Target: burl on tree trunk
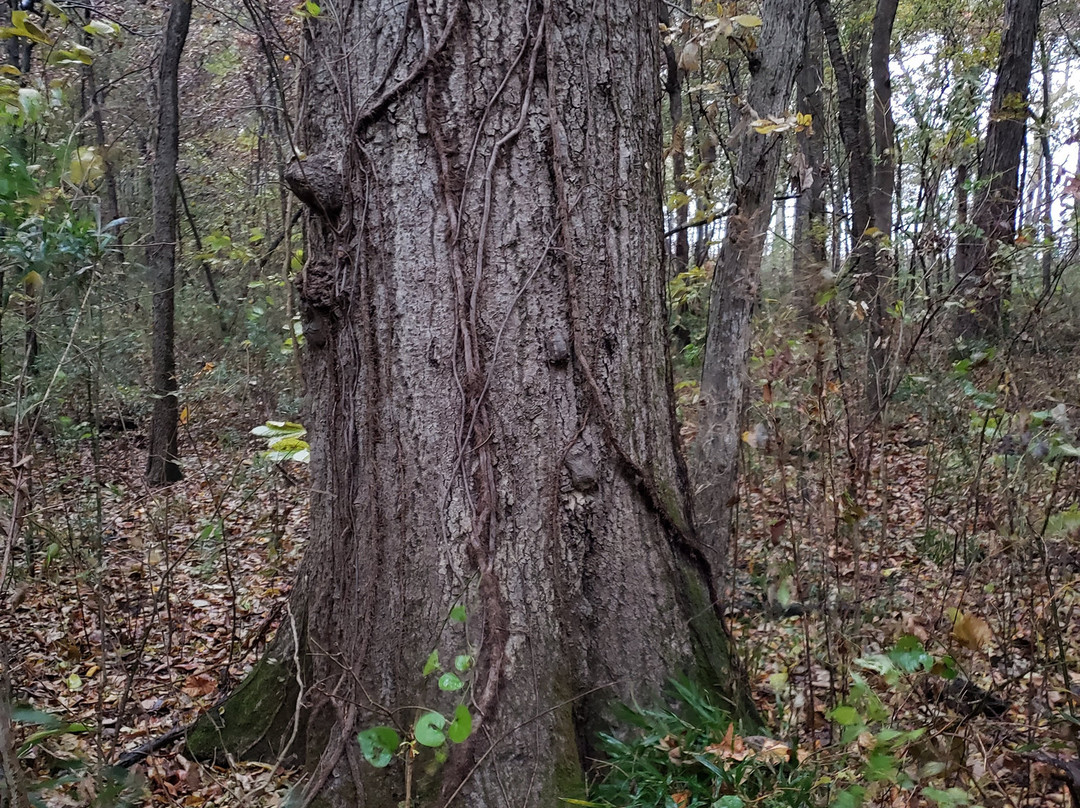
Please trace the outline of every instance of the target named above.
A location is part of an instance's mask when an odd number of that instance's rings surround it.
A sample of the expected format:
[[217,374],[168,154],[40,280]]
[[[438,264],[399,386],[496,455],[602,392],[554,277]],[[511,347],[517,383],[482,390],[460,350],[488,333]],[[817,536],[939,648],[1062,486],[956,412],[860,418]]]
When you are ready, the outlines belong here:
[[[713,574],[695,537],[673,411],[664,296],[656,5],[650,0],[401,4],[386,0],[325,8],[307,29],[301,147],[307,156],[289,171],[293,188],[306,203],[307,264],[299,282],[307,338],[306,365],[313,434],[311,536],[290,608],[274,647],[236,694],[191,733],[190,749],[203,756],[223,747],[239,755],[296,755],[310,771],[306,793],[334,806],[396,806],[409,795],[413,805],[548,806],[582,793],[584,761],[615,700],[655,700],[668,677],[682,673],[725,692],[740,715],[753,711],[712,591]],[[365,761],[355,735],[375,725],[392,726],[407,740],[426,709],[452,715],[459,703],[469,709],[474,730],[442,760],[422,744],[416,761],[397,755],[381,770]],[[434,649],[464,687],[446,691],[422,672]]]

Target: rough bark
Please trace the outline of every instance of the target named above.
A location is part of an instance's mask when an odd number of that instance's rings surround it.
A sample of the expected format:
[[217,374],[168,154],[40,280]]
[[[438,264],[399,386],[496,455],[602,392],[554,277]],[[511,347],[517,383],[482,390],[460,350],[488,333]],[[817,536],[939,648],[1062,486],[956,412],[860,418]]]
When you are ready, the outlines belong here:
[[[250,754],[278,755],[291,735],[296,692],[303,694],[294,747],[312,772],[308,794],[334,806],[396,807],[409,791],[415,805],[548,806],[581,793],[584,762],[612,699],[655,699],[666,678],[680,671],[725,690],[741,713],[751,709],[716,606],[711,571],[696,542],[673,413],[666,330],[660,196],[660,97],[656,6],[652,1],[535,3],[524,0],[408,5],[386,0],[327,7],[309,29],[300,145],[307,156],[288,171],[290,185],[306,203],[307,264],[301,281],[313,438],[311,536],[288,622],[270,659],[245,686],[247,709],[227,706],[221,732],[205,720],[191,746],[203,756],[219,743]],[[407,736],[421,705],[450,712],[457,700],[420,674],[430,650],[438,648],[444,660],[468,652],[477,662],[465,677],[476,729],[440,768],[427,757],[377,770],[362,760],[354,733],[376,724],[397,724]],[[236,738],[228,718],[253,712],[259,718]],[[464,626],[445,619],[458,602],[468,610]],[[296,656],[301,684],[281,667]]]
[[974,194],[972,220],[974,226],[958,244],[958,261],[965,269],[961,287],[964,303],[957,319],[957,331],[963,337],[984,337],[999,333],[1003,328],[1004,301],[1012,275],[1003,269],[999,247],[1013,241],[1018,200],[1020,161],[1026,137],[1030,77],[1042,0],[1006,0],[1004,26],[997,76],[991,102],[986,138],[979,162],[977,187]]
[[147,260],[153,296],[152,392],[155,399],[149,439],[147,478],[150,485],[160,485],[179,480],[182,474],[179,462],[177,439],[178,423],[177,383],[174,343],[174,297],[177,220],[176,195],[179,142],[179,115],[178,74],[191,16],[191,0],[171,0],[161,52],[158,80],[158,115],[152,181],[152,209],[153,229],[152,242],[147,248]]
[[845,54],[830,0],[816,0],[836,80],[838,95],[838,128],[848,161],[848,178],[851,212],[851,251],[849,262],[855,282],[853,296],[862,306],[861,318],[866,322],[866,377],[865,392],[869,422],[878,419],[883,401],[886,345],[884,290],[893,273],[890,245],[894,185],[893,170],[893,128],[889,66],[890,41],[898,4],[897,0],[879,0],[875,8],[869,45],[873,91],[872,119],[868,116],[865,67],[867,43],[856,33]]
[[895,124],[893,119],[890,62],[892,32],[898,7],[898,0],[879,0],[873,20],[870,53],[870,65],[873,87],[873,119],[874,167],[870,201],[874,226],[879,232],[874,242],[874,259],[870,274],[865,283],[864,294],[870,308],[868,317],[867,380],[867,402],[870,413],[877,413],[883,404],[888,382],[886,376],[887,370],[886,293],[895,274],[892,243],[893,225],[893,204],[895,192]]
[[[823,60],[823,39],[820,20],[816,13],[810,13],[801,66],[796,76],[799,111],[812,115],[813,129],[796,134],[799,147],[800,162],[798,175],[799,191],[795,207],[795,228],[793,242],[793,287],[796,306],[803,324],[809,324],[813,316],[816,296],[821,284],[821,274],[827,264],[826,241],[827,227],[825,201],[825,159],[823,131],[826,124],[822,99],[824,77]],[[804,181],[803,171],[809,173],[809,182]]]
[[[702,407],[696,448],[695,497],[701,529],[712,566],[721,571],[728,552],[731,507],[735,498],[740,416],[746,387],[751,315],[756,300],[765,236],[772,217],[777,171],[784,144],[779,135],[760,135],[750,131],[741,144],[735,178],[734,206],[716,265],[712,287],[701,386]],[[747,101],[760,116],[785,115],[802,54],[810,0],[766,0],[762,9],[763,24],[757,58],[753,62]]]

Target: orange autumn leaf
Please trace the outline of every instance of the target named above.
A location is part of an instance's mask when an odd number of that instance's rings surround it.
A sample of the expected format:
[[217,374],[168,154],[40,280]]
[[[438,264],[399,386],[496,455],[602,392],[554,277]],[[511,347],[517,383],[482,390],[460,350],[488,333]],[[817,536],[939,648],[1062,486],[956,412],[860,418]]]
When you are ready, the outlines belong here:
[[685,808],[689,804],[690,796],[691,796],[689,791],[681,791],[670,794],[670,797],[675,804],[676,808]]
[[730,724],[721,742],[707,746],[705,752],[720,758],[741,761],[752,755],[752,750],[747,749],[742,738],[734,734],[734,725]]

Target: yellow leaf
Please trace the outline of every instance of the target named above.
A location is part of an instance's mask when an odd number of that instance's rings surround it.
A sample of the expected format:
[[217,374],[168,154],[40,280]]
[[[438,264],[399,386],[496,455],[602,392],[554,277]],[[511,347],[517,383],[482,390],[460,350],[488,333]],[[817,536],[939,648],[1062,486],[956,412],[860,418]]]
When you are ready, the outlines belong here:
[[747,14],[741,14],[732,18],[732,21],[745,28],[751,28],[760,27],[763,23],[762,19],[758,16]]
[[12,28],[4,29],[4,33],[8,36],[21,36],[44,45],[53,45],[52,41],[44,31],[28,16],[28,12],[24,10],[16,10],[11,13]]
[[74,149],[67,172],[67,178],[73,185],[80,186],[86,184],[93,185],[104,176],[105,168],[104,159],[95,146],[85,146]]
[[186,405],[181,410],[179,414],[179,421],[181,425],[186,425],[188,421],[189,413],[189,409]]
[[105,37],[116,37],[120,30],[118,25],[100,19],[96,19],[83,26],[83,30],[94,36]]

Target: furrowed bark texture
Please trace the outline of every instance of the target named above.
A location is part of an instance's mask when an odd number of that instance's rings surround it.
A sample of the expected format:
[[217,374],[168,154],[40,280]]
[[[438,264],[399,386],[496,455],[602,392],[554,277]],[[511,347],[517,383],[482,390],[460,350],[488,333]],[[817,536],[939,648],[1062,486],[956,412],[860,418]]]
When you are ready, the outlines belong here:
[[[746,134],[739,152],[733,213],[728,218],[727,230],[716,266],[712,287],[701,386],[702,408],[696,450],[696,499],[705,549],[716,571],[722,571],[730,538],[731,507],[737,491],[737,462],[742,404],[745,395],[751,316],[756,301],[764,243],[772,213],[778,164],[784,149],[781,135],[759,135],[751,130]],[[785,115],[803,51],[810,0],[766,0],[762,9],[763,28],[748,91],[749,104],[760,116]]]
[[151,426],[147,478],[152,486],[178,481],[182,475],[178,460],[177,432],[178,426],[177,384],[174,345],[175,255],[177,224],[176,197],[179,127],[178,71],[191,17],[191,0],[172,0],[166,23],[159,70],[158,93],[158,119],[152,182],[153,241],[146,249],[153,296],[152,390],[155,400]]
[[979,162],[978,187],[974,194],[972,217],[974,228],[967,231],[958,244],[957,263],[965,272],[960,279],[964,305],[957,319],[957,329],[960,336],[979,337],[1000,332],[1003,326],[1003,303],[1011,283],[1011,274],[1003,269],[999,248],[1011,242],[1015,234],[1015,220],[1018,202],[1019,167],[1026,136],[1030,77],[1042,0],[1007,0],[997,79],[991,101],[986,139]]
[[[710,589],[711,574],[696,546],[673,416],[665,318],[660,192],[657,9],[651,0],[403,4],[382,1],[326,6],[309,28],[301,159],[288,172],[290,186],[311,207],[306,222],[309,258],[301,283],[312,408],[312,536],[293,600],[303,661],[304,725],[296,741],[313,771],[309,792],[333,806],[398,806],[408,786],[414,805],[549,806],[581,790],[583,759],[612,698],[651,700],[679,670],[729,691],[742,709],[750,710]],[[442,692],[420,670],[435,647],[445,661],[467,651],[477,659],[464,692],[477,721],[473,735],[440,767],[421,756],[407,775],[400,760],[378,771],[362,760],[354,733],[380,723],[411,730],[419,705],[451,713],[459,696]],[[456,602],[468,609],[464,626],[445,619]],[[250,744],[282,748],[271,727]],[[287,627],[275,658],[292,654]],[[261,712],[293,709],[264,699]],[[287,688],[286,677],[274,672],[267,678]]]

